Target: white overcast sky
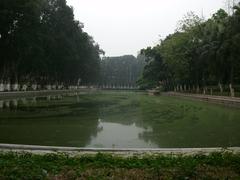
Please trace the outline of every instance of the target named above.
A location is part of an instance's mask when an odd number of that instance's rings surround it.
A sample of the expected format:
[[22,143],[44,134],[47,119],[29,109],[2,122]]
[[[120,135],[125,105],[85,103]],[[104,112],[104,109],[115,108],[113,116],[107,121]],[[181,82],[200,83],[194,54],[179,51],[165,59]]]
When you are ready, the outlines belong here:
[[77,19],[85,25],[84,31],[88,32],[106,53],[106,56],[116,56],[128,54],[132,54],[136,56],[138,51],[143,48],[154,45],[158,42],[160,38],[164,38],[168,34],[173,33],[176,27],[177,23],[187,12],[192,11],[201,16],[202,12],[205,18],[209,17],[220,8],[225,8],[225,0],[67,0],[68,4],[74,8],[75,19]]

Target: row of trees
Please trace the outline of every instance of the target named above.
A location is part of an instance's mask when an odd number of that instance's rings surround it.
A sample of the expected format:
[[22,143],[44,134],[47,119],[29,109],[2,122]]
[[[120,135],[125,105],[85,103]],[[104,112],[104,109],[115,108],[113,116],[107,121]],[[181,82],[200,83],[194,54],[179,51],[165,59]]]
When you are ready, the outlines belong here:
[[110,87],[137,87],[136,82],[141,75],[142,72],[145,65],[144,57],[140,55],[137,58],[131,55],[124,55],[126,56],[114,57],[106,57],[102,59],[101,64],[101,78],[100,85]]
[[0,3],[0,81],[1,87],[4,84],[15,84],[15,88],[20,84],[39,84],[44,85],[48,84],[63,85],[67,86],[81,83],[96,83],[100,70],[100,59],[99,55],[103,52],[94,41],[93,38],[83,31],[83,24],[74,19],[73,9],[66,4],[66,0],[1,0]]
[[234,7],[233,14],[229,15],[222,8],[209,19],[207,20],[200,18],[193,13],[189,13],[179,24],[179,26],[175,33],[170,35],[160,42],[157,46],[144,49],[140,52],[147,57],[146,58],[147,65],[145,67],[142,77],[137,83],[143,88],[152,88],[158,86],[161,82],[166,90],[194,89],[198,91],[209,86],[217,86],[222,92],[224,85],[233,85],[240,84],[240,5]]

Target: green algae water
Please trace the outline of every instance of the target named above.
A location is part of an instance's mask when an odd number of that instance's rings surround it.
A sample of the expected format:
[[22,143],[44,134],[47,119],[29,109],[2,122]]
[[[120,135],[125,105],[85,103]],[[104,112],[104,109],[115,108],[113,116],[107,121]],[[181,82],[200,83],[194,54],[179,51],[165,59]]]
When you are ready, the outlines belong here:
[[37,145],[58,146],[90,147],[97,148],[180,148],[203,147],[229,147],[240,146],[240,109],[230,108],[219,105],[173,97],[157,96],[149,96],[145,93],[124,91],[96,91],[92,92],[83,92],[43,97],[27,98],[23,98],[8,100],[0,100],[0,143]]

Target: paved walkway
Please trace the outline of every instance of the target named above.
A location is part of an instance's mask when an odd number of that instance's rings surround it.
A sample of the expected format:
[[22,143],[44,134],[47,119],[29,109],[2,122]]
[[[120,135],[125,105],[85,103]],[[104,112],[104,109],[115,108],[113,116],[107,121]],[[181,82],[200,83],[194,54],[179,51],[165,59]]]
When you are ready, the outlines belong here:
[[164,95],[173,96],[185,97],[187,98],[196,99],[204,101],[212,102],[220,104],[228,105],[229,106],[240,107],[240,98],[235,97],[219,96],[206,95],[198,94],[190,94],[174,92],[167,92],[169,93],[165,93]]
[[239,153],[240,151],[240,147],[236,147],[222,148],[219,147],[215,148],[153,148],[155,149],[147,148],[116,148],[118,149],[110,148],[89,148],[67,147],[45,146],[28,145],[6,144],[0,144],[0,152],[28,152],[36,154],[57,153],[67,153],[71,155],[97,154],[97,153],[101,152],[102,153],[109,153],[117,155],[129,156],[136,155],[141,155],[152,154],[150,155],[159,154],[173,154],[192,155],[201,153],[202,154],[208,154],[214,152],[226,152]]

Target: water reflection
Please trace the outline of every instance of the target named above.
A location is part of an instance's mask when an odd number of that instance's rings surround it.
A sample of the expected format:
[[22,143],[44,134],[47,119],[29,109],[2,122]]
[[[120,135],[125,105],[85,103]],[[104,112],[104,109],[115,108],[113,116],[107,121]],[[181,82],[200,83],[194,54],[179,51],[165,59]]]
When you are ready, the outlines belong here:
[[144,132],[151,132],[151,129],[146,129],[148,130],[138,127],[137,127],[135,123],[131,125],[123,125],[118,123],[114,123],[104,122],[103,120],[99,120],[98,129],[101,129],[100,130],[97,135],[97,136],[92,137],[91,142],[86,146],[88,147],[105,148],[103,147],[114,148],[123,148],[121,147],[128,148],[141,148],[145,147],[146,148],[148,147],[157,148],[158,146],[150,141],[146,141],[138,137]]
[[4,100],[0,100],[0,109],[14,109],[18,107],[19,106],[21,107],[23,104],[24,106],[36,104],[42,101],[51,101],[62,100],[64,96],[62,95],[50,95],[48,96],[37,97],[25,98],[21,98],[13,99],[9,100],[9,99]]
[[0,108],[1,110],[4,106],[4,101],[0,100]]
[[62,146],[95,147],[120,148],[144,148],[167,147],[197,147],[240,146],[240,111],[236,109],[231,109],[219,106],[167,97],[149,97],[142,93],[122,92],[104,92],[86,93],[86,92],[57,95],[43,97],[23,98],[8,100],[0,100],[0,143],[32,144]]
[[[64,99],[63,96],[49,96],[45,97],[23,98],[18,99],[1,101],[0,105],[3,104],[2,110],[0,116],[0,142],[3,143],[29,144],[40,145],[65,146],[75,146],[84,147],[91,141],[91,137],[95,137],[100,130],[98,127],[98,110],[97,106],[87,107],[80,107],[76,105],[77,101],[76,96],[66,96]],[[90,110],[91,114],[88,114]]]

